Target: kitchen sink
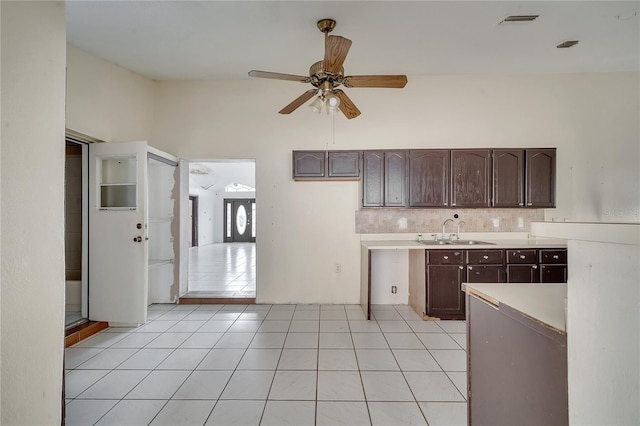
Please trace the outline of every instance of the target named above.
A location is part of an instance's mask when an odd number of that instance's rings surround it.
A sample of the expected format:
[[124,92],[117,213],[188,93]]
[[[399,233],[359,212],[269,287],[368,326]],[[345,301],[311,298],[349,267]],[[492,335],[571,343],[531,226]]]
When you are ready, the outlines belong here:
[[494,245],[497,243],[483,241],[475,240],[458,240],[454,242],[451,243],[453,244],[472,245]]
[[425,245],[495,245],[496,243],[477,240],[453,240],[455,241],[447,240],[424,240],[420,242]]

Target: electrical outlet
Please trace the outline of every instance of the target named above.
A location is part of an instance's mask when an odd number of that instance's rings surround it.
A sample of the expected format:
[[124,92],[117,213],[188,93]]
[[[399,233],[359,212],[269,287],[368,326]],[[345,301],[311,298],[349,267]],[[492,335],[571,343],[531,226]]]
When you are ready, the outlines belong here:
[[498,218],[494,218],[493,217],[492,222],[494,228],[498,228],[499,226],[499,220]]
[[335,265],[335,273],[341,273],[341,264],[337,263]]
[[518,218],[518,222],[517,224],[518,228],[524,228],[524,219],[521,217]]
[[391,288],[391,292],[392,294],[396,294],[397,292],[397,286],[393,285]]

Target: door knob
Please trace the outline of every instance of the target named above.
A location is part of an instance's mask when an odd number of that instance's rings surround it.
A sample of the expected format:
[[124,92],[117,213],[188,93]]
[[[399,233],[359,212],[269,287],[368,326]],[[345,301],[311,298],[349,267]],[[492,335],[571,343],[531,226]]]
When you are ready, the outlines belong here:
[[140,236],[136,236],[138,237],[134,237],[133,240],[135,242],[140,242],[142,241],[142,237]]

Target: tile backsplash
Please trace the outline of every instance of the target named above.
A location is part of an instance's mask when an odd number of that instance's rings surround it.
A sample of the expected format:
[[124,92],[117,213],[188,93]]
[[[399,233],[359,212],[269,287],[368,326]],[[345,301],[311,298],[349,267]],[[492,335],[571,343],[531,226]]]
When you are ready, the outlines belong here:
[[[463,221],[460,227],[460,233],[479,232],[529,232],[531,221],[544,221],[544,209],[502,208],[470,209],[407,209],[385,208],[368,208],[355,211],[356,230],[357,234],[382,233],[442,233],[442,224],[448,218],[453,219],[455,224],[447,223],[446,233],[456,232],[457,228],[456,224]],[[454,214],[458,214],[458,218],[454,219]]]

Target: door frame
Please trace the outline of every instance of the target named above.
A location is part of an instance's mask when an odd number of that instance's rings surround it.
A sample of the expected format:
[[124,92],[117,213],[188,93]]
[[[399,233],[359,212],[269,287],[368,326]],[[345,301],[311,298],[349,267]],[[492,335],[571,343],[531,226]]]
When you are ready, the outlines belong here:
[[[228,221],[227,204],[229,203],[233,204],[234,201],[250,202],[252,207],[251,212],[251,227],[252,227],[250,231],[252,234],[249,242],[256,243],[256,237],[252,232],[254,224],[255,218],[253,214],[253,207],[256,203],[256,198],[223,198],[223,242],[234,242],[233,233],[233,230],[230,235],[232,236],[228,237],[227,229]],[[232,215],[232,221],[231,225],[232,229],[235,225],[235,221],[233,219],[233,213]]]
[[[81,283],[81,321],[88,321],[89,313],[89,302],[88,256],[89,230],[88,205],[91,194],[89,186],[89,155],[88,151],[90,142],[80,139],[76,137],[72,137],[67,134],[65,137],[65,144],[72,143],[81,147],[82,153],[81,167],[82,167],[82,199],[81,203],[82,207],[81,245],[82,243],[81,254],[81,275],[80,279]],[[65,329],[77,325],[77,321],[69,325],[65,324]],[[65,183],[65,198],[66,196],[66,181]],[[66,278],[65,276],[65,293],[66,291]],[[66,208],[65,210],[65,221],[66,219]]]
[[189,200],[192,204],[191,209],[192,216],[191,221],[191,227],[190,231],[191,233],[191,247],[195,247],[199,246],[198,239],[198,220],[199,196],[195,195],[189,195]]

